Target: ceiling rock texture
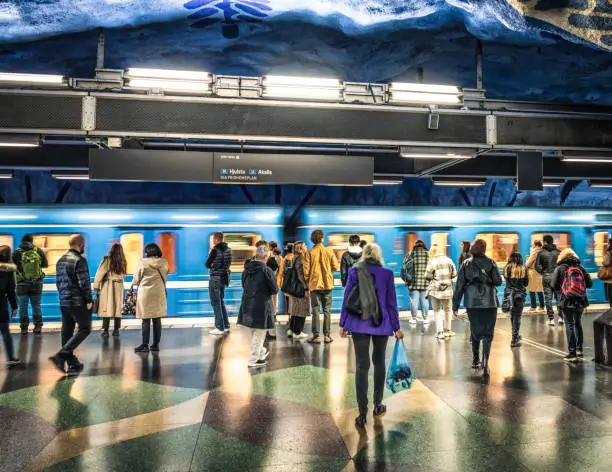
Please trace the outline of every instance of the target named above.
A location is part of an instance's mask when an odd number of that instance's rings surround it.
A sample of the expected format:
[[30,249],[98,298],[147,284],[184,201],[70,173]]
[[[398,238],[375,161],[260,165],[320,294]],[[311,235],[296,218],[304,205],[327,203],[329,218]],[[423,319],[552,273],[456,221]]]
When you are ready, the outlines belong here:
[[[0,71],[58,73],[74,77],[93,77],[100,28],[106,32],[105,68],[145,67],[206,70],[217,74],[255,76],[274,74],[326,76],[361,82],[415,81],[421,73],[425,83],[451,84],[469,88],[476,87],[476,54],[478,42],[482,43],[484,83],[487,98],[568,102],[612,105],[612,3],[608,0],[158,0],[5,0],[0,3]],[[457,205],[487,206],[538,205],[609,205],[609,191],[589,190],[584,183],[536,193],[517,193],[511,182],[491,181],[481,189],[433,189],[427,180],[411,180],[402,186],[382,189],[317,189],[311,203]],[[218,195],[209,185],[75,183],[60,195],[65,202],[205,203],[214,203]],[[54,202],[64,185],[42,173],[18,174],[16,181],[0,183],[0,195],[7,202]],[[257,203],[300,202],[304,187],[286,187],[280,196],[272,187],[253,188],[251,197]],[[246,195],[237,188],[227,189],[227,201],[244,204]],[[172,196],[169,201],[159,201],[160,195]]]

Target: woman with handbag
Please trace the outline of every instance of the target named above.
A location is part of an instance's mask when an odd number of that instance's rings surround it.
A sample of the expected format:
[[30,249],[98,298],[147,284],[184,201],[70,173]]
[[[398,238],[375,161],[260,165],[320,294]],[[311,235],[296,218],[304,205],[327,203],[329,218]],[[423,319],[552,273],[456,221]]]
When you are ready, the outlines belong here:
[[[166,284],[168,272],[168,262],[162,258],[162,252],[157,244],[148,244],[145,248],[145,257],[141,261],[134,276],[133,287],[137,289],[136,317],[142,320],[142,344],[135,348],[135,352],[146,353],[150,351],[159,351],[162,329],[161,318],[166,316],[167,312]],[[151,324],[153,324],[153,343],[149,347]]]
[[94,311],[103,321],[102,338],[109,338],[110,319],[114,319],[113,337],[118,337],[121,324],[122,311],[124,298],[124,281],[127,270],[127,262],[121,244],[113,244],[108,255],[104,257],[95,275],[93,286],[96,296],[94,303]]
[[385,357],[388,338],[394,335],[398,340],[403,338],[399,320],[394,275],[392,271],[383,267],[382,251],[379,245],[371,243],[364,247],[362,259],[349,270],[340,322],[340,336],[345,337],[351,332],[355,352],[356,366],[356,392],[359,414],[355,421],[356,426],[363,426],[367,423],[368,403],[368,381],[370,365],[370,344],[373,344],[372,360],[374,364],[374,373],[373,414],[378,417],[386,412],[386,406],[382,404],[386,374]]
[[[307,246],[303,241],[297,241],[293,247],[293,258],[290,260],[291,268],[285,267],[284,277],[289,281],[289,277],[288,270],[294,271],[295,277],[303,289],[304,296],[300,297],[289,294],[289,310],[290,318],[289,331],[288,335],[297,341],[309,337],[303,330],[306,319],[310,314],[310,294],[305,279],[303,265],[304,256],[307,251]],[[287,264],[287,257],[284,264]]]
[[[453,299],[453,310],[456,316],[463,298],[470,324],[473,359],[472,368],[477,369],[482,366],[484,378],[490,376],[489,359],[497,316],[497,309],[499,305],[496,288],[502,284],[501,276],[498,268],[494,261],[486,256],[487,242],[481,239],[476,239],[469,250],[472,257],[464,261],[458,272],[457,282]],[[482,364],[480,360],[480,344],[482,340],[483,348]]]
[[523,263],[522,255],[518,252],[513,252],[509,258],[504,273],[506,284],[504,295],[504,305],[508,304],[507,308],[510,312],[512,328],[512,333],[511,348],[520,347],[520,328],[522,315],[526,298],[526,288],[529,283],[529,275],[527,269]]
[[612,308],[612,238],[608,242],[608,247],[607,247],[602,266],[598,272],[598,278],[603,281],[604,285],[605,295],[608,301],[611,308]]

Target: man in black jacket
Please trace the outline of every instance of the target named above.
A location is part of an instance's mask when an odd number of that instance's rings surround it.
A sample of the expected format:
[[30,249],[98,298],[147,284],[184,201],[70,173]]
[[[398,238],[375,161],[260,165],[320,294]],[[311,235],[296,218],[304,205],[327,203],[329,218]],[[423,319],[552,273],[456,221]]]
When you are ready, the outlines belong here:
[[544,235],[543,240],[544,245],[536,259],[535,268],[538,273],[542,275],[543,281],[543,286],[546,308],[549,320],[548,325],[555,326],[554,318],[553,301],[553,294],[557,301],[558,323],[563,325],[563,316],[562,309],[559,304],[559,294],[555,292],[551,284],[553,274],[557,266],[558,259],[560,252],[554,243],[552,235]]
[[224,300],[226,286],[229,286],[230,276],[230,267],[232,263],[232,252],[228,245],[224,240],[224,234],[220,232],[216,232],[213,236],[213,242],[214,246],[206,262],[206,266],[209,270],[209,291],[211,303],[215,317],[215,328],[209,333],[212,335],[222,335],[229,333],[230,327],[226,306]]
[[[83,369],[83,365],[74,354],[74,350],[87,338],[91,331],[92,312],[93,302],[89,269],[86,259],[82,256],[85,248],[85,241],[82,235],[75,235],[70,240],[70,249],[58,262],[56,266],[56,282],[59,295],[60,307],[62,314],[62,325],[61,336],[62,348],[50,359],[59,370],[69,374],[78,373]],[[73,332],[78,324],[77,333]],[[68,367],[65,372],[64,368],[66,363]]]
[[343,287],[346,287],[348,276],[349,269],[353,267],[359,260],[362,256],[363,251],[360,245],[361,241],[359,235],[351,235],[349,238],[349,246],[347,251],[342,255],[340,267],[341,273],[341,282]]

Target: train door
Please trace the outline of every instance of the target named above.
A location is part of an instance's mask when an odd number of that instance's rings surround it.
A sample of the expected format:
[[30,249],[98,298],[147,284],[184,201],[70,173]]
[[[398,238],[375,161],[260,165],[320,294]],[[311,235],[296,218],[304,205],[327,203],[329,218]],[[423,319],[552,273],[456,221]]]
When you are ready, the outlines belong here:
[[583,261],[583,265],[591,275],[594,283],[589,295],[590,302],[606,303],[607,301],[604,289],[604,284],[597,279],[597,273],[600,267],[602,267],[608,246],[610,242],[612,233],[612,226],[599,227],[590,228],[588,238],[587,254]]

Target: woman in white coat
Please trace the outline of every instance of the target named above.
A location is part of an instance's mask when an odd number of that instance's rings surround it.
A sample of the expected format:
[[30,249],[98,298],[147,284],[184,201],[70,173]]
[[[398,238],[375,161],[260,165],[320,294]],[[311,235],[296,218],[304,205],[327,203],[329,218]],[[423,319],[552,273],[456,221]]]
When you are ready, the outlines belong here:
[[107,338],[109,335],[110,319],[114,318],[114,325],[113,336],[118,337],[121,324],[121,320],[124,297],[124,280],[127,270],[127,264],[123,249],[121,244],[113,244],[108,255],[104,257],[95,275],[93,288],[99,298],[97,316],[103,319],[103,324],[102,337]]
[[[166,316],[167,312],[166,284],[168,272],[168,262],[162,258],[162,252],[157,244],[148,244],[145,248],[145,257],[140,263],[134,277],[133,286],[137,291],[136,317],[142,320],[142,344],[135,349],[135,351],[145,353],[151,351],[159,351],[159,345],[161,338],[161,318]],[[153,326],[153,343],[149,347],[151,322]]]

